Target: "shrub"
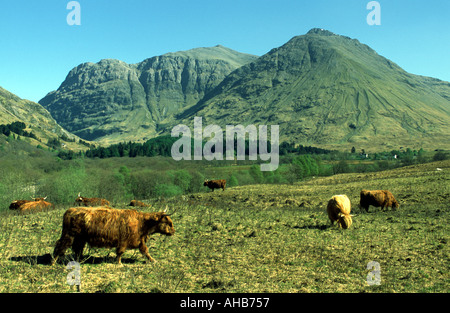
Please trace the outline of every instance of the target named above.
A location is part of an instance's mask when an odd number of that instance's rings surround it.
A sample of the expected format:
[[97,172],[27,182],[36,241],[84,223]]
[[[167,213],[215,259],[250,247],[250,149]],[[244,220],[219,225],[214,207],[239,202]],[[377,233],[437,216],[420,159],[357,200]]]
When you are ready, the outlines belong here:
[[131,176],[131,189],[132,193],[136,199],[147,199],[152,197],[156,197],[155,190],[156,186],[162,182],[172,184],[173,181],[173,177],[171,177],[166,173],[158,171],[153,171],[147,170],[149,171],[133,173]]
[[185,193],[189,191],[191,184],[192,177],[187,170],[178,170],[173,173],[173,179],[174,185],[178,186],[182,191],[182,193]]
[[264,181],[264,177],[263,174],[260,169],[260,165],[255,164],[250,167],[249,173],[253,178],[254,183],[258,183],[258,184],[263,182]]
[[203,185],[205,178],[203,174],[197,171],[192,171],[190,174],[191,178],[189,187],[188,192],[193,193],[200,192],[202,189],[203,191]]
[[433,157],[433,161],[440,161],[448,159],[448,157],[447,153],[446,153],[442,151],[438,151]]
[[130,172],[127,167],[123,166],[118,169],[112,172],[107,170],[100,169],[93,173],[89,179],[91,186],[89,195],[85,195],[88,197],[97,197],[104,198],[114,203],[125,202],[129,202],[133,197],[133,192],[131,184],[131,176]]
[[157,197],[171,197],[183,194],[183,190],[178,186],[171,184],[157,184],[154,190],[154,195]]
[[333,165],[333,173],[336,174],[342,173],[346,173],[350,172],[350,167],[346,161],[345,160],[341,160],[336,164]]
[[297,177],[297,179],[301,179],[306,177],[317,176],[319,173],[320,164],[318,160],[314,158],[310,155],[300,155],[293,159],[292,163],[293,167],[292,169]]
[[239,171],[238,171],[234,174],[240,185],[247,185],[255,183],[253,178],[250,174],[248,170],[241,170]]
[[291,164],[287,166],[286,166],[280,174],[281,174],[286,183],[292,184],[299,179],[295,171],[299,169],[292,164]]
[[87,180],[87,176],[84,168],[79,168],[69,167],[51,175],[41,182],[37,194],[48,196],[50,202],[57,204],[73,204],[76,197],[79,192],[85,195],[90,193],[89,187],[86,183],[91,181]]
[[275,183],[274,182],[274,172],[272,171],[265,171],[267,172],[263,172],[264,179],[264,183],[271,184]]
[[288,182],[283,176],[280,168],[277,169],[277,170],[273,172],[273,183],[277,184],[280,183],[288,183]]
[[227,186],[232,187],[238,186],[239,184],[238,179],[233,174],[228,178],[227,182]]

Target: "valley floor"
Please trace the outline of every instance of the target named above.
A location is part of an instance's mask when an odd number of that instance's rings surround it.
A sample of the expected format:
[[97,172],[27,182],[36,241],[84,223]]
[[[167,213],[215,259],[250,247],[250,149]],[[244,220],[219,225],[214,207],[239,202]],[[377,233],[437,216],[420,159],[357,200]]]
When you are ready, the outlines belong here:
[[[154,200],[152,210],[162,210],[167,206],[171,212],[177,210],[173,216],[176,233],[171,237],[153,235],[147,242],[151,254],[158,262],[147,265],[138,251],[127,251],[122,258],[123,266],[115,265],[113,249],[85,249],[85,259],[80,262],[81,292],[176,292],[263,292],[274,293],[373,292],[402,293],[435,292],[446,293],[450,291],[449,276],[450,161],[441,161],[382,172],[358,174],[346,174],[315,178],[290,185],[252,185],[181,196],[164,200]],[[68,285],[66,264],[73,258],[69,248],[64,264],[49,265],[55,242],[60,237],[62,216],[66,208],[58,208],[50,211],[20,216],[5,211],[0,217],[0,292],[74,292],[75,288]],[[353,224],[348,231],[331,226],[326,213],[326,202],[334,194],[348,194],[352,204]],[[360,189],[389,189],[400,203],[400,209],[383,211],[370,206],[369,213],[361,212],[358,207]],[[377,264],[379,271],[375,272],[370,265]]]

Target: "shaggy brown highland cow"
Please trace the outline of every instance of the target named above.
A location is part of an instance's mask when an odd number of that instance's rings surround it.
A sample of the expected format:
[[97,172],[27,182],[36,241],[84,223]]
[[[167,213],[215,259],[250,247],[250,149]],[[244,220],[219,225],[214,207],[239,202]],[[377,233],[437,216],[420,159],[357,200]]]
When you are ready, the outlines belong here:
[[221,179],[223,180],[205,180],[203,185],[208,187],[214,191],[214,189],[220,189],[220,188],[224,191],[226,187],[226,180]]
[[9,209],[13,210],[17,210],[20,214],[27,213],[37,211],[41,211],[45,209],[45,208],[49,208],[53,205],[50,203],[45,201],[46,197],[43,198],[41,197],[37,198],[31,198],[34,200],[15,200],[10,204]]
[[83,206],[92,206],[90,207],[97,206],[109,206],[110,204],[110,202],[108,200],[99,198],[93,198],[81,197],[79,192],[77,199],[76,197],[74,205]]
[[174,227],[169,215],[164,212],[145,213],[129,209],[124,210],[105,207],[90,208],[88,207],[82,207],[78,208],[71,208],[66,211],[63,217],[63,225],[61,237],[56,243],[53,255],[53,265],[59,257],[64,255],[66,249],[71,247],[74,252],[77,259],[81,258],[84,247],[86,243],[93,247],[116,247],[117,261],[121,265],[121,256],[128,249],[135,249],[139,248],[140,252],[150,261],[155,261],[149,254],[146,242],[149,236],[154,233],[158,233],[171,236],[175,233]]
[[10,210],[15,210],[20,209],[21,206],[26,203],[32,202],[45,201],[47,197],[41,198],[43,197],[40,197],[36,198],[31,198],[34,200],[16,200],[12,201],[9,207]]
[[387,207],[391,207],[396,210],[399,206],[399,204],[392,194],[389,190],[361,190],[360,195],[360,208],[364,208],[367,213],[370,205],[377,207],[381,207],[382,210]]
[[53,206],[52,203],[47,202],[43,200],[38,200],[40,201],[35,201],[27,202],[21,205],[18,209],[18,210],[21,214],[26,213],[42,211],[43,210],[49,208]]

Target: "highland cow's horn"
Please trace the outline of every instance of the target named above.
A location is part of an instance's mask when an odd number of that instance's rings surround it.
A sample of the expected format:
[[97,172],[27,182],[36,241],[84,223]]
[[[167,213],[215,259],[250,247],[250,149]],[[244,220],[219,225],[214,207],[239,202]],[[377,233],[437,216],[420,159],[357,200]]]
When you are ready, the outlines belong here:
[[175,210],[171,213],[170,214],[166,213],[166,209],[164,212],[164,216],[170,216],[174,214],[175,212],[176,214],[177,209]]
[[80,196],[81,192],[79,192],[78,195],[79,198]]
[[48,196],[47,196],[43,198],[45,199],[43,200],[46,200]]

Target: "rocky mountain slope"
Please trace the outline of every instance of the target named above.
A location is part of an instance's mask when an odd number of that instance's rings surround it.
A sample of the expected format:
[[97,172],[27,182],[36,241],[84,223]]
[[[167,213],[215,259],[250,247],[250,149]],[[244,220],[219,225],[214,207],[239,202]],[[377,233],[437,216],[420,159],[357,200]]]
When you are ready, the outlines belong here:
[[192,127],[194,116],[202,117],[204,126],[209,124],[226,125],[280,125],[280,140],[326,148],[346,150],[354,146],[359,149],[396,149],[400,147],[423,148],[450,148],[450,82],[411,74],[358,40],[316,28],[304,35],[295,37],[283,45],[260,57],[240,53],[221,46],[194,49],[153,57],[136,64],[128,64],[118,60],[107,59],[99,62],[82,64],[71,70],[58,90],[51,92],[40,102],[64,128],[87,140],[95,140],[104,145],[125,141],[143,141],[161,134],[168,134],[175,125],[183,123]]
[[171,120],[174,114],[195,104],[222,81],[233,70],[255,59],[256,56],[240,53],[222,46],[216,46],[166,54],[147,59],[137,64],[128,64],[118,60],[106,59],[96,63],[84,63],[71,70],[58,90],[51,92],[39,102],[50,111],[54,118],[64,127],[76,135],[89,140],[98,140],[105,144],[127,140],[138,141],[148,139],[156,135],[164,123]]
[[332,148],[339,148],[355,146],[368,149],[372,147],[389,149],[401,146],[434,148],[441,147],[449,148],[450,136],[450,83],[431,78],[410,74],[391,61],[379,55],[372,49],[356,40],[321,29],[313,29],[305,35],[294,37],[284,45],[271,51],[253,62],[243,66],[230,74],[219,85],[197,104],[176,115],[178,123],[192,125],[194,115],[203,117],[203,125],[217,124],[223,127],[227,124],[253,124],[280,125],[281,141],[286,140],[304,144]]

